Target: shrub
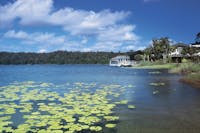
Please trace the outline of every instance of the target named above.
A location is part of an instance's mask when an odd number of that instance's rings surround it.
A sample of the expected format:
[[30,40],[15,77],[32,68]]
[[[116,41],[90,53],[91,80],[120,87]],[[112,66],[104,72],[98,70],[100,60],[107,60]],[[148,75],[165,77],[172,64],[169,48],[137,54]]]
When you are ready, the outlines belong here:
[[174,67],[171,71],[170,69],[170,72],[175,73],[184,73],[199,72],[200,70],[200,64],[190,63],[183,63],[179,64],[175,69]]
[[134,59],[137,61],[141,61],[143,59],[141,54],[138,54],[134,56]]

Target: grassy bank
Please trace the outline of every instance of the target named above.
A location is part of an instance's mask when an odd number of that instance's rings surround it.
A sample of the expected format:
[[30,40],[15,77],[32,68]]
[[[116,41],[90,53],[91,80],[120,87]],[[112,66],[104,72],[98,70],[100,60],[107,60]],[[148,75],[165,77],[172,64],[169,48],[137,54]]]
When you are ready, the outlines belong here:
[[200,64],[190,63],[182,63],[178,65],[178,67],[173,68],[169,70],[169,72],[174,73],[179,73],[184,74],[184,77],[179,80],[183,82],[184,82],[193,86],[200,88]]
[[136,66],[132,67],[134,68],[145,69],[171,69],[177,67],[177,64],[175,63],[163,63],[159,61],[160,62],[156,61],[158,62],[142,62]]
[[179,73],[185,75],[179,80],[183,82],[199,88],[200,88],[200,64],[196,64],[191,62],[183,63],[178,63],[180,64],[174,63],[170,63],[154,62],[141,62],[141,63],[134,67],[132,68],[145,69],[169,69],[169,72],[172,73]]
[[169,72],[174,73],[188,74],[195,73],[200,71],[200,64],[190,63],[181,63],[179,64],[175,67],[170,69]]
[[200,72],[196,72],[198,73],[192,73],[185,76],[179,81],[181,81],[185,83],[189,84],[195,87],[200,88]]

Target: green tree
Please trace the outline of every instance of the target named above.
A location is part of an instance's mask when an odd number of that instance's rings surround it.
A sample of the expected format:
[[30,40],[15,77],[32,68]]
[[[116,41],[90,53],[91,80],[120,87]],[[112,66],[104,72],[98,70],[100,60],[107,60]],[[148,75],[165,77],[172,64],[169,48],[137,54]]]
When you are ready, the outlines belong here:
[[152,47],[150,47],[152,46],[148,47],[145,49],[144,50],[144,61],[147,61],[145,60],[150,61],[151,57],[150,59],[152,52]]
[[152,47],[153,49],[153,53],[155,57],[155,59],[159,60],[157,59],[165,59],[167,58],[170,51],[170,42],[168,38],[167,37],[163,37],[159,39],[155,39],[151,40],[153,41]]
[[195,40],[196,43],[200,43],[200,32],[198,33],[197,34]]
[[24,52],[18,53],[0,52],[0,64],[105,64],[109,63],[110,58],[114,57],[114,56],[118,55],[118,53],[108,52],[77,52],[59,51],[55,51],[57,52],[45,53],[22,53]]
[[135,60],[137,61],[141,61],[142,59],[142,55],[140,54],[136,54],[134,57]]

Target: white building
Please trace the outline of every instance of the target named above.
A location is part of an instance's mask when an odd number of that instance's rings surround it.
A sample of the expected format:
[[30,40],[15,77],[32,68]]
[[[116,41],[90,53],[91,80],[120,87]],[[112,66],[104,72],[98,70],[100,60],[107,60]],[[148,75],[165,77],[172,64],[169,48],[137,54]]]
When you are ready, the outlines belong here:
[[109,65],[112,66],[120,66],[118,67],[123,66],[132,66],[134,63],[131,61],[129,56],[124,55],[120,55],[115,57],[111,59],[110,58],[110,62]]
[[200,48],[200,43],[193,43],[195,44],[191,44],[190,47],[193,47]]
[[200,52],[193,54],[193,56],[200,56]]
[[181,53],[183,49],[183,47],[177,47],[174,52],[169,53],[170,56],[181,56],[182,54]]

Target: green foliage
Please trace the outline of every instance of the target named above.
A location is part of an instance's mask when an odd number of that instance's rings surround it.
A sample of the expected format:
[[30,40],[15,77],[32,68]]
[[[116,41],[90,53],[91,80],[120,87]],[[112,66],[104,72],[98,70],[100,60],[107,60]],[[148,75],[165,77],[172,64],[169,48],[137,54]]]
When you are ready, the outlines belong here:
[[164,59],[165,56],[166,58],[170,51],[170,42],[168,38],[166,37],[162,37],[158,39],[154,39],[152,40],[153,44],[145,49],[143,52],[144,52],[144,60],[150,61],[151,60],[155,61],[156,60]]
[[197,34],[195,39],[196,43],[200,43],[200,32],[198,33]]
[[187,46],[183,47],[183,49],[182,54],[185,55],[190,54],[188,55],[193,55],[195,53],[199,52],[199,48]]
[[116,124],[114,124],[108,123],[110,124],[106,124],[105,127],[110,128],[115,128],[116,126]]
[[[123,86],[116,84],[108,84],[110,85],[103,84],[89,83],[79,82],[63,84],[58,84],[38,82],[28,81],[24,82],[15,82],[5,86],[0,87],[1,92],[0,95],[0,132],[5,133],[9,132],[16,133],[58,133],[69,132],[73,133],[86,132],[101,132],[105,128],[115,128],[120,116],[115,116],[115,107],[119,108],[120,104],[127,105],[129,101],[114,97],[117,96],[124,95],[126,90],[126,89],[134,87],[131,85],[127,85]],[[14,115],[19,115],[17,119],[23,119],[23,121],[15,122]],[[128,109],[133,109],[136,107],[133,105],[128,105]],[[53,98],[55,100],[49,100],[49,98]],[[58,89],[61,93],[57,92]]]
[[163,60],[158,60],[153,62],[148,61],[144,61],[140,63],[140,66],[146,66],[157,65],[161,65],[166,64],[161,61]]
[[131,60],[138,60],[134,57],[137,55],[143,55],[144,53],[144,51],[139,50],[137,51],[130,51],[125,54],[129,55]]
[[0,52],[0,64],[108,64],[108,63],[110,59],[111,58],[119,54],[120,53],[106,52],[77,52],[59,51],[55,51],[57,52],[45,53],[26,53],[20,52],[22,53],[16,53]]
[[137,108],[133,105],[128,105],[128,108],[130,109],[134,109]]
[[155,59],[162,59],[164,54],[167,55],[168,55],[170,46],[169,41],[170,40],[166,37],[163,37],[159,39],[155,39],[151,40],[153,41],[153,53],[155,57]]
[[192,80],[196,80],[200,81],[200,72],[196,72],[198,73],[193,73],[186,76],[185,78]]
[[200,65],[199,64],[191,63],[182,63],[180,64],[176,67],[169,71],[172,73],[184,73],[199,72],[200,70]]
[[184,58],[182,59],[182,63],[187,63],[192,62],[188,59]]
[[153,82],[148,85],[155,86],[164,86],[166,84],[162,82],[158,82],[156,83]]
[[137,61],[141,61],[143,59],[141,54],[138,54],[134,56],[134,59]]
[[161,61],[157,61],[153,62],[143,61],[145,62],[141,62],[137,67],[134,68],[138,68],[151,69],[169,69],[177,67],[176,66],[176,64],[172,63],[164,63]]
[[144,49],[144,60],[147,61],[145,60],[150,61],[150,58],[153,52],[153,51],[152,47],[146,47],[148,48]]
[[[108,64],[110,59],[122,53],[118,52],[120,53],[106,52],[79,52],[59,51],[55,51],[57,52],[45,53],[26,53],[22,52],[18,53],[0,52],[0,64]],[[153,44],[150,46],[143,50],[134,51],[132,50],[128,52],[124,53],[125,54],[129,55],[131,60],[141,61],[142,59],[145,61],[160,61],[160,60],[165,63],[170,62],[169,53],[174,51],[179,46],[183,48],[181,55],[192,55],[196,53],[200,52],[200,49],[195,47],[191,47],[188,45],[182,43],[178,43],[174,45],[170,46],[170,42],[168,38],[166,37],[160,37],[162,38],[152,40]],[[199,32],[196,36],[196,40],[200,40],[200,34]],[[192,57],[194,62],[198,62],[199,61],[198,57],[196,60],[196,57]],[[200,41],[196,41],[196,43],[200,43]]]

